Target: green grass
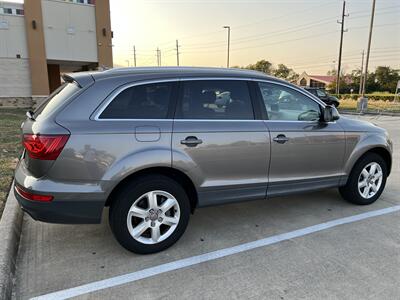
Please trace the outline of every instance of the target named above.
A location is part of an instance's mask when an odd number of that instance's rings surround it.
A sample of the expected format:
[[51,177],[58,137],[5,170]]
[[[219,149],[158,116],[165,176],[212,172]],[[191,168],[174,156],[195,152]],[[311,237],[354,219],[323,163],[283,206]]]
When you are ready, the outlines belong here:
[[0,218],[2,213],[8,192],[13,178],[14,170],[21,152],[22,146],[21,147],[20,126],[25,117],[26,110],[24,109],[0,108]]

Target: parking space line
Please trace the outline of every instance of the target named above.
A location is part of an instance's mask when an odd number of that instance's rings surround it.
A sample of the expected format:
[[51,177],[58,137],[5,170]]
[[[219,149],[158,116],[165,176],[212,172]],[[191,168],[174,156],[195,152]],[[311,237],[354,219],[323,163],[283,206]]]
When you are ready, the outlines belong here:
[[347,224],[378,216],[400,211],[400,205],[390,207],[334,220],[281,234],[223,249],[163,264],[138,271],[97,281],[79,286],[39,296],[31,299],[36,300],[66,299],[109,288],[133,282],[168,272],[184,268],[236,254],[250,250],[274,244],[287,240],[332,228],[340,225]]

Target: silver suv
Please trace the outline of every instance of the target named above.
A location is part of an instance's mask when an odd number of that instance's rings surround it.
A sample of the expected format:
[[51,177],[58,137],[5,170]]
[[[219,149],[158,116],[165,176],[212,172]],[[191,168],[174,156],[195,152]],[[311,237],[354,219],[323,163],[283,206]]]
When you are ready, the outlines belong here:
[[15,173],[15,195],[24,210],[36,220],[58,223],[100,223],[104,206],[109,208],[109,220],[112,231],[121,245],[135,253],[151,253],[163,250],[175,243],[185,231],[191,214],[198,207],[257,199],[261,199],[301,192],[338,187],[343,198],[355,204],[371,204],[381,195],[391,168],[392,144],[386,131],[370,123],[339,117],[337,110],[300,88],[281,80],[257,72],[231,69],[197,68],[127,68],[98,72],[80,73],[64,76],[65,84],[52,94],[36,111],[27,113],[28,117],[22,126],[24,152]]

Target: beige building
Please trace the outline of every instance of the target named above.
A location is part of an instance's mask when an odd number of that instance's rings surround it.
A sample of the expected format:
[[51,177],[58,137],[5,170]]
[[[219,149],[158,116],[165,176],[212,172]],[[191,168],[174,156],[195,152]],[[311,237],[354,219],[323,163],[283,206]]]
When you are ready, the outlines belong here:
[[38,97],[47,95],[61,84],[60,74],[66,72],[84,71],[104,67],[112,67],[112,35],[109,8],[109,0],[26,0],[24,4],[9,2],[0,2],[0,97]]
[[309,75],[305,72],[303,72],[299,77],[296,83],[300,86],[307,87],[324,88],[328,89],[329,85],[334,82],[335,82],[335,76],[325,75]]

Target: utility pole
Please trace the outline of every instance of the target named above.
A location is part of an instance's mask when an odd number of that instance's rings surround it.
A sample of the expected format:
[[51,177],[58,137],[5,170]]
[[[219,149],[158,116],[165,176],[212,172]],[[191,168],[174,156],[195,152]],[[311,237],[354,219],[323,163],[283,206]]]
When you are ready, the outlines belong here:
[[347,14],[346,16],[345,11],[345,7],[346,3],[347,2],[343,1],[342,16],[341,21],[337,21],[337,23],[341,24],[341,29],[340,42],[339,51],[338,66],[337,70],[336,89],[336,94],[339,94],[340,92],[340,81],[341,63],[342,54],[343,38],[343,33],[348,30],[344,30],[344,18],[350,16]]
[[157,66],[160,66],[161,65],[160,52],[159,48],[157,47],[156,51],[157,59]]
[[176,48],[177,62],[177,66],[179,66],[179,44],[177,39],[176,42]]
[[137,66],[136,61],[136,52],[135,45],[133,46],[134,60],[134,66],[136,67]]
[[361,94],[363,89],[363,74],[364,60],[364,56],[365,50],[363,50],[362,53],[361,68],[360,75],[360,79],[359,94]]
[[229,64],[230,50],[230,26],[223,26],[224,29],[228,29],[227,46],[227,68],[229,68]]
[[362,97],[364,97],[365,96],[366,84],[368,72],[368,67],[370,52],[371,43],[373,26],[375,10],[375,6],[376,0],[373,0],[372,7],[369,35],[367,52],[365,68],[365,73],[363,78],[363,82]]

